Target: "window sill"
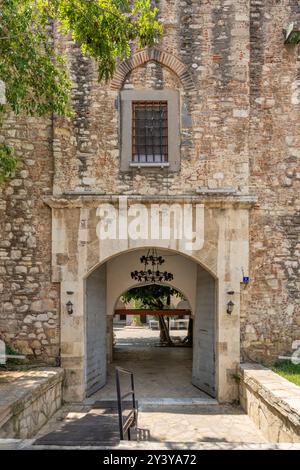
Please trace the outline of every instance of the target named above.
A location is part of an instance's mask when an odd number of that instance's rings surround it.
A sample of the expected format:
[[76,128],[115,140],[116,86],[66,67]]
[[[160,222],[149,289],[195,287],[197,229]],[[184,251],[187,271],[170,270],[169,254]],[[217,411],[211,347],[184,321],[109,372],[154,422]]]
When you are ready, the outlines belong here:
[[128,165],[132,168],[166,168],[170,166],[170,163],[166,162],[162,163],[144,163],[132,162]]

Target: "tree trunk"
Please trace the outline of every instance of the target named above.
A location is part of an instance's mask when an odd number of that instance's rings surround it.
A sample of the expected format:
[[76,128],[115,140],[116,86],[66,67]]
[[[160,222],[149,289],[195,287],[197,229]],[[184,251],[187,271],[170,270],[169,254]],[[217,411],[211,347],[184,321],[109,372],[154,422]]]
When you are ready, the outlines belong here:
[[162,315],[158,315],[158,318],[160,330],[160,339],[161,343],[165,343],[168,345],[173,345],[173,343],[169,334],[169,332],[165,321]]

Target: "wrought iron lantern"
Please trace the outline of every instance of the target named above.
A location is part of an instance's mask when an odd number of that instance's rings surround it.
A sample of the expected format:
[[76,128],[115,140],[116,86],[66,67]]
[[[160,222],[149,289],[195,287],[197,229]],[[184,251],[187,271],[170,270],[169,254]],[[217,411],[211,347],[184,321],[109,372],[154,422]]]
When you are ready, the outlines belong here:
[[166,261],[163,257],[157,254],[157,249],[148,249],[147,255],[143,255],[140,259],[140,262],[144,265],[144,269],[140,270],[141,271],[136,270],[131,272],[131,278],[139,282],[151,282],[151,283],[168,281],[167,282],[172,281],[174,277],[172,273],[165,271],[161,271],[160,266]]
[[235,304],[230,300],[227,304],[227,314],[231,315],[233,311],[234,306]]
[[73,314],[73,303],[69,300],[66,305],[68,314],[71,315]]

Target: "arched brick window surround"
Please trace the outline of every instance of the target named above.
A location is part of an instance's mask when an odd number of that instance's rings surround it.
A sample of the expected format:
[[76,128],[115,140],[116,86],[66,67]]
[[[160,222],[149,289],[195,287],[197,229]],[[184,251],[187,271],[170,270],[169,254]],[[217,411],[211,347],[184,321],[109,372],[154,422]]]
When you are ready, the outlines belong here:
[[195,90],[195,86],[190,73],[188,66],[181,61],[174,55],[172,54],[157,48],[148,48],[150,49],[145,49],[134,54],[128,59],[119,64],[111,82],[111,89],[116,90],[120,90],[122,87],[126,77],[132,70],[150,61],[154,61],[168,68],[178,76],[182,83],[185,90],[190,91]]

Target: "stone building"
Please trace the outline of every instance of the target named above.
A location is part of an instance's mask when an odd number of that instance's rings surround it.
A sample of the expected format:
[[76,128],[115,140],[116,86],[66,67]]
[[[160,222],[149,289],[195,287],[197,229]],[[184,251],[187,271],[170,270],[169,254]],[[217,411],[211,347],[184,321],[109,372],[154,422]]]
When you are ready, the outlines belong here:
[[[122,292],[133,285],[130,273],[145,249],[154,246],[168,258],[168,268],[174,272],[174,286],[185,293],[194,315],[193,383],[223,401],[235,399],[236,394],[235,371],[240,358],[271,363],[281,354],[291,353],[293,340],[300,339],[299,279],[300,187],[300,76],[299,45],[284,45],[283,29],[293,22],[300,25],[300,8],[298,0],[156,0],[164,26],[164,37],[154,49],[132,50],[132,57],[119,65],[111,83],[98,84],[95,64],[81,54],[75,45],[56,36],[56,44],[67,56],[74,87],[72,101],[76,117],[20,118],[8,116],[1,131],[2,138],[16,148],[21,160],[16,176],[0,188],[0,300],[0,333],[13,347],[32,358],[52,364],[61,363],[66,371],[66,399],[79,400],[105,383],[107,341],[115,305]],[[147,208],[154,204],[192,205],[194,218],[197,206],[203,207],[202,244],[189,249],[177,239],[98,239],[99,207],[106,203],[118,208],[121,200],[129,207],[138,203]],[[152,130],[151,145],[156,147],[147,150],[138,134],[142,127],[138,122],[147,111],[156,122],[160,132]],[[228,312],[229,301],[235,303],[232,312]]]

